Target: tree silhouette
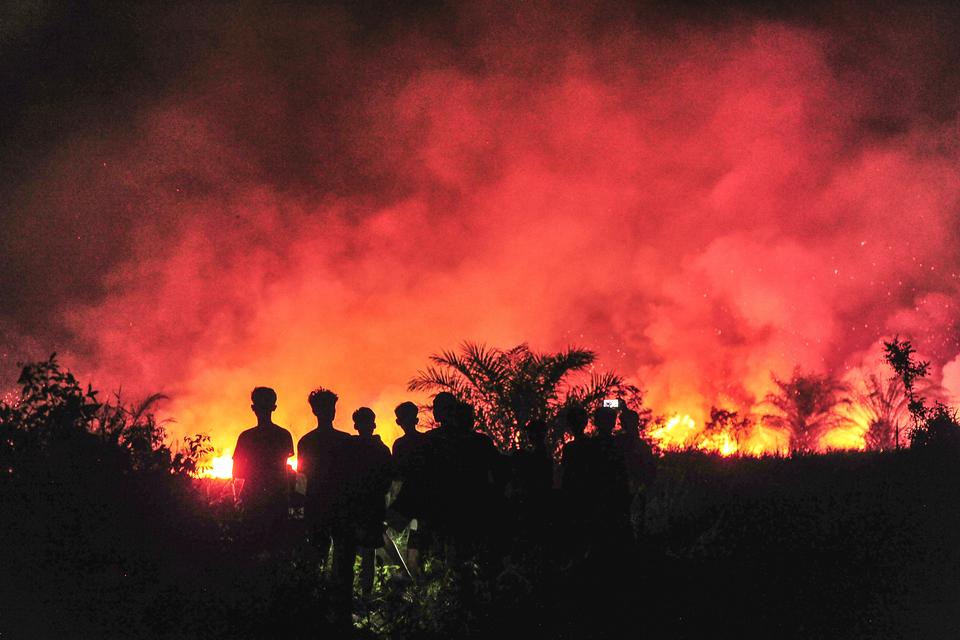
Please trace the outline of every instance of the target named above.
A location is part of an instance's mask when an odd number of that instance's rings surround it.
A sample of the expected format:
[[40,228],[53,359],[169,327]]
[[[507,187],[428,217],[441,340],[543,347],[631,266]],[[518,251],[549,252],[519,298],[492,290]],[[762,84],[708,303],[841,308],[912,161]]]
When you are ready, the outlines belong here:
[[207,434],[200,434],[186,437],[182,446],[175,449],[170,446],[164,424],[156,419],[152,412],[157,403],[167,397],[161,394],[152,394],[137,405],[124,404],[119,393],[114,394],[114,402],[100,402],[96,391],[89,384],[85,390],[74,375],[61,367],[54,352],[47,360],[24,364],[18,382],[21,388],[19,396],[10,402],[0,402],[0,459],[12,473],[23,456],[47,450],[52,444],[79,434],[94,438],[103,445],[121,454],[132,470],[188,475],[197,472],[200,461],[212,451]]
[[710,410],[710,416],[703,429],[703,437],[707,440],[724,433],[738,446],[743,444],[753,428],[755,423],[755,416],[748,414],[742,414],[735,410],[729,410],[712,406]]
[[[622,377],[612,372],[597,373],[591,370],[597,355],[593,351],[572,347],[556,353],[536,353],[525,343],[506,350],[464,341],[459,352],[445,351],[430,356],[432,365],[419,372],[407,385],[410,391],[447,391],[476,406],[478,427],[487,433],[501,450],[516,448],[520,441],[520,429],[532,420],[543,420],[552,427],[551,439],[555,444],[560,436],[556,425],[559,412],[568,405],[577,404],[591,410],[605,397],[619,396],[629,403],[640,404],[641,394],[637,387],[625,383]],[[582,384],[570,384],[569,377],[579,373],[586,375],[589,370],[589,378]]]
[[917,361],[914,357],[916,352],[909,340],[901,340],[897,336],[891,342],[884,342],[886,362],[893,368],[904,388],[907,402],[907,408],[913,420],[914,427],[910,434],[911,448],[925,448],[934,445],[954,451],[960,451],[960,427],[956,413],[939,400],[935,400],[932,406],[928,406],[924,397],[920,395],[917,386],[922,383],[929,371],[930,363],[926,361]]
[[883,379],[875,374],[871,374],[864,379],[864,388],[856,391],[854,395],[857,405],[865,415],[868,427],[865,437],[866,450],[875,451],[899,448],[901,433],[906,426],[909,419],[908,402],[907,396],[901,380],[897,378]]
[[926,420],[928,409],[925,404],[924,398],[919,395],[916,389],[916,383],[927,375],[930,365],[929,361],[914,361],[915,350],[909,340],[900,340],[896,335],[891,342],[884,342],[886,362],[893,368],[903,385],[907,399],[907,407],[914,421],[914,430],[922,425]]
[[776,428],[785,430],[789,433],[791,453],[807,453],[815,450],[821,437],[829,430],[846,421],[839,411],[840,407],[849,403],[847,386],[829,375],[805,374],[797,367],[789,380],[782,380],[773,375],[773,380],[779,390],[767,394],[765,402],[777,411],[763,416],[764,422]]

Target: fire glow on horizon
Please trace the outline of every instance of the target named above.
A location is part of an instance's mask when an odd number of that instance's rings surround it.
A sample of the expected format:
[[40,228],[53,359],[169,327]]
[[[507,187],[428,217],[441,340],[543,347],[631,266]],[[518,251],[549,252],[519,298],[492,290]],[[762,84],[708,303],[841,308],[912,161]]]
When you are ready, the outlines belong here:
[[[210,460],[207,466],[201,467],[199,475],[203,477],[222,479],[228,479],[232,478],[233,472],[233,465],[232,448],[228,448],[219,455],[213,456]],[[293,472],[297,472],[297,458],[293,456],[287,459],[287,464]]]
[[[53,315],[74,342],[61,352],[65,362],[100,389],[168,394],[172,434],[211,433],[221,476],[239,432],[252,425],[249,390],[263,384],[279,391],[275,421],[299,438],[315,424],[305,398],[318,385],[339,393],[337,427],[348,432],[352,410],[369,405],[388,446],[399,434],[392,409],[403,400],[428,401],[405,386],[434,352],[471,340],[506,347],[525,341],[543,352],[575,344],[598,351],[598,361],[646,390],[645,404],[665,419],[652,436],[665,447],[705,448],[726,455],[785,451],[786,435],[759,424],[744,439],[702,432],[711,406],[755,414],[772,385],[770,373],[787,377],[795,366],[856,381],[880,370],[880,340],[907,335],[933,365],[932,377],[955,395],[960,389],[960,263],[955,219],[960,206],[960,150],[955,103],[927,105],[941,60],[925,46],[940,36],[935,21],[892,19],[866,44],[843,23],[821,26],[755,18],[665,25],[622,16],[601,20],[575,10],[518,7],[516,16],[467,3],[455,24],[477,36],[455,46],[429,29],[398,29],[370,44],[355,41],[356,26],[322,9],[255,13],[257,29],[245,29],[243,20],[211,20],[219,37],[166,92],[139,105],[134,119],[109,132],[77,130],[32,179],[22,213],[56,238],[48,263],[75,257],[78,272],[102,284],[102,293],[62,301]],[[865,425],[852,418],[848,426],[823,435],[820,448],[862,448]],[[120,246],[109,265],[81,260]],[[24,224],[24,256],[36,251]],[[30,335],[12,342],[38,345]]]

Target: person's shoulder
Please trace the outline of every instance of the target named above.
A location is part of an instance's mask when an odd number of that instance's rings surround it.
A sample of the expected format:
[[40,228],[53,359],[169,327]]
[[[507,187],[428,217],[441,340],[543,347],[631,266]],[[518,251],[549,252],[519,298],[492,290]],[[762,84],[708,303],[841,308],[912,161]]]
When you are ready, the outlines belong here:
[[238,444],[253,439],[257,438],[257,427],[253,427],[246,429],[240,433],[237,440]]
[[338,442],[348,444],[352,444],[360,440],[359,435],[353,435],[337,429],[334,429],[332,433],[330,434],[330,438]]
[[311,447],[309,446],[314,446],[318,439],[319,435],[319,429],[314,428],[302,436],[299,440],[297,444],[298,449],[304,446]]

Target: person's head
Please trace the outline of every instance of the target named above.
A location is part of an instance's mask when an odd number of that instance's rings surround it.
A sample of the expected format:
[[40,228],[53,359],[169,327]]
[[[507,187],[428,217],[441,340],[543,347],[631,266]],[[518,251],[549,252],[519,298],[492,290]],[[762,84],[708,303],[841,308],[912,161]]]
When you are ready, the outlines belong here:
[[536,447],[542,447],[545,443],[547,429],[547,425],[545,421],[537,419],[529,421],[526,427],[527,436],[530,442]]
[[352,416],[355,430],[362,436],[371,436],[376,428],[375,421],[375,414],[372,409],[365,407],[361,407],[354,412]]
[[454,410],[458,402],[455,396],[449,392],[444,391],[439,393],[434,397],[433,408],[434,420],[442,426],[448,424],[454,416]]
[[336,405],[338,397],[335,393],[327,389],[322,388],[318,388],[309,393],[308,400],[313,413],[321,422],[332,422],[336,414]]
[[578,405],[571,405],[565,411],[564,417],[567,429],[574,437],[581,437],[590,419],[586,410]]
[[594,424],[599,434],[604,435],[610,435],[615,427],[617,419],[617,410],[611,407],[599,407],[594,414]]
[[419,421],[418,414],[419,410],[416,404],[407,400],[395,407],[396,422],[403,430],[406,434],[414,430]]
[[260,422],[269,421],[271,415],[276,410],[277,396],[276,392],[272,388],[266,387],[255,387],[251,394],[251,408]]
[[625,434],[638,435],[639,431],[640,420],[639,413],[631,409],[625,408],[620,412],[620,425]]
[[475,411],[474,406],[466,402],[457,402],[454,407],[454,411],[453,422],[457,429],[461,431],[468,432],[473,431],[475,424]]

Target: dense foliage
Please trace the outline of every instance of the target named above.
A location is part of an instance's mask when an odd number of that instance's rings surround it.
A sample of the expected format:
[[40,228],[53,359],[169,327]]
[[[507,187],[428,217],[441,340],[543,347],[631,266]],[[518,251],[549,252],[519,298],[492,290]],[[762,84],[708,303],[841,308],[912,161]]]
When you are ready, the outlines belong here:
[[[516,449],[521,441],[521,429],[532,420],[543,420],[554,429],[549,438],[556,443],[563,435],[554,428],[560,423],[558,416],[567,407],[574,404],[589,409],[596,408],[604,398],[621,397],[629,404],[640,405],[640,389],[625,382],[621,376],[611,371],[600,373],[591,370],[597,355],[593,351],[575,348],[555,353],[542,353],[531,350],[525,343],[506,350],[465,342],[459,352],[445,351],[431,356],[432,365],[421,371],[409,383],[409,390],[448,391],[475,406],[479,428],[490,436],[501,451]],[[587,380],[581,384],[571,383],[571,377],[584,372],[588,373]]]

